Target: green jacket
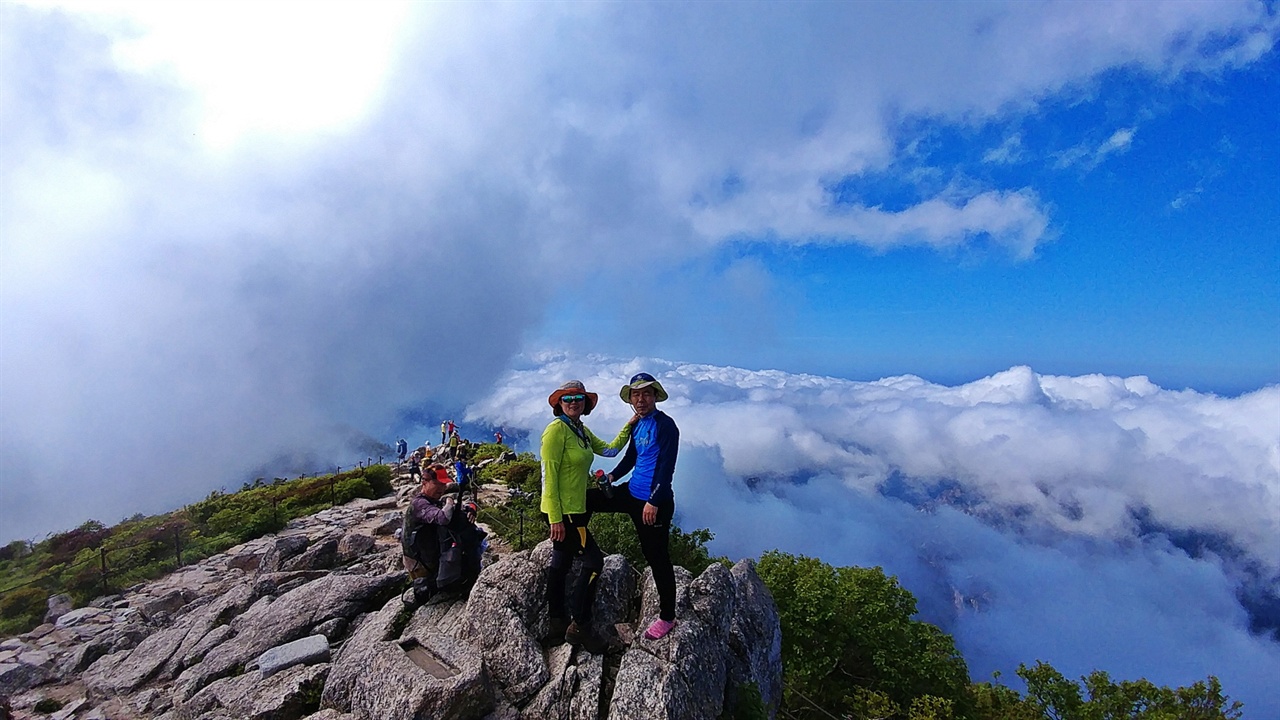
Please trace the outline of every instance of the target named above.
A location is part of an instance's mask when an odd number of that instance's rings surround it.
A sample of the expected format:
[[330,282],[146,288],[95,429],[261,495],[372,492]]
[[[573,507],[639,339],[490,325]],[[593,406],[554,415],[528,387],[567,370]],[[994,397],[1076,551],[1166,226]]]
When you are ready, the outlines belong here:
[[566,514],[586,513],[586,493],[593,456],[597,454],[613,458],[627,443],[631,430],[631,425],[625,425],[613,441],[607,444],[595,436],[585,425],[581,425],[584,438],[580,438],[567,422],[557,417],[544,429],[541,446],[542,466],[542,487],[541,510],[548,515],[551,523],[561,522]]

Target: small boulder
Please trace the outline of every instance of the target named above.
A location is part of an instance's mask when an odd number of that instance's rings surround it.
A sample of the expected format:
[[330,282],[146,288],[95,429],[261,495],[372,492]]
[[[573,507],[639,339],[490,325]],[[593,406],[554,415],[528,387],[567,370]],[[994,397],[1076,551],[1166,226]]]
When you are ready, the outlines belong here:
[[57,594],[50,596],[47,600],[47,611],[43,621],[46,623],[54,623],[63,615],[71,611],[74,607],[74,602],[70,596],[63,594]]
[[342,537],[338,544],[337,551],[338,562],[349,562],[368,553],[376,547],[376,541],[374,537],[358,533],[348,533]]
[[330,650],[327,638],[323,635],[312,635],[269,649],[258,657],[256,661],[259,671],[264,678],[291,667],[302,664],[309,665],[330,662]]

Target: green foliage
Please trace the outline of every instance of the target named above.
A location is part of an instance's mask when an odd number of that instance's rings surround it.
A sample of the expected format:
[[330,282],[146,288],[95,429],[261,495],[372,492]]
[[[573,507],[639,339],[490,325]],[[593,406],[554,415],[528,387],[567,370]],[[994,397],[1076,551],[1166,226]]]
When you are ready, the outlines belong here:
[[762,557],[757,570],[778,604],[783,634],[784,706],[798,719],[848,714],[858,717],[906,718],[914,710],[922,719],[932,712],[936,717],[967,716],[969,707],[967,667],[950,637],[931,624],[910,619],[916,613],[915,598],[879,568],[834,568],[816,559],[772,551]]
[[0,548],[0,561],[8,561],[25,557],[31,553],[31,547],[30,543],[24,540],[15,540]]
[[47,609],[46,600],[49,594],[45,589],[35,586],[27,586],[10,591],[0,597],[0,632],[7,635],[25,631],[36,626],[42,621]]
[[1040,720],[1045,716],[1022,698],[1017,691],[997,683],[975,683],[970,686],[970,696],[973,708],[973,717],[984,720]]
[[88,521],[76,529],[53,535],[36,545],[20,541],[9,544],[0,556],[0,633],[13,634],[30,630],[44,618],[46,597],[52,592],[68,593],[79,606],[104,591],[103,562],[105,557],[107,589],[115,589],[158,577],[183,563],[193,563],[244,541],[281,530],[288,521],[358,497],[375,498],[392,492],[392,470],[386,465],[375,465],[340,474],[290,481],[278,478],[268,485],[261,477],[236,494],[213,490],[205,499],[178,511],[151,517],[135,514],[110,529],[97,521]]
[[530,453],[521,453],[514,462],[502,463],[492,463],[481,469],[478,475],[479,481],[483,483],[499,483],[511,488],[515,488],[537,497],[541,492],[541,465],[537,458]]
[[471,462],[476,463],[488,459],[497,457],[510,450],[505,445],[494,443],[482,443],[473,447],[470,459]]
[[64,706],[64,702],[54,698],[43,698],[34,704],[33,708],[36,712],[44,714],[51,714],[56,712]]
[[98,547],[109,532],[103,524],[94,520],[89,520],[84,523],[74,530],[56,534],[52,536],[41,544],[46,567],[61,563],[68,562],[84,549]]
[[718,720],[768,720],[769,712],[764,703],[758,686],[754,683],[749,683],[745,685],[736,686],[730,694],[732,702],[727,705]]
[[1078,682],[1068,679],[1049,664],[1038,661],[1033,667],[1019,666],[1018,674],[1028,684],[1024,705],[1036,713],[1033,717],[1055,720],[1107,720],[1122,718],[1136,720],[1234,720],[1242,716],[1242,704],[1231,700],[1224,694],[1217,678],[1212,676],[1190,686],[1173,689],[1156,685],[1145,679],[1115,683],[1106,672],[1096,670]]
[[605,554],[622,554],[638,572],[647,567],[634,527],[629,517],[622,514],[609,513],[607,514],[597,514],[592,517],[589,524],[590,531]]
[[679,527],[673,524],[671,528],[670,545],[670,553],[673,564],[684,567],[696,576],[700,574],[715,561],[709,555],[706,546],[715,536],[709,529],[703,528],[696,529],[688,533],[683,532]]
[[923,695],[913,699],[908,710],[908,720],[952,720],[955,703],[951,700],[930,695]]
[[[601,513],[593,516],[588,527],[605,554],[622,554],[639,572],[647,567],[633,523],[628,515],[617,513]],[[673,523],[670,533],[669,547],[672,563],[686,568],[695,575],[701,574],[713,561],[705,547],[714,537],[710,530],[703,528],[686,533]]]
[[373,493],[367,497],[371,499],[384,496],[393,492],[393,474],[389,465],[381,464],[365,468],[363,472],[363,478]]
[[335,483],[334,497],[336,504],[344,504],[356,498],[374,499],[376,495],[374,490],[364,477],[351,477]]
[[486,524],[514,550],[529,550],[548,537],[548,528],[545,517],[539,510],[533,499],[522,497],[513,497],[506,503],[498,506],[481,508],[478,514],[478,520]]

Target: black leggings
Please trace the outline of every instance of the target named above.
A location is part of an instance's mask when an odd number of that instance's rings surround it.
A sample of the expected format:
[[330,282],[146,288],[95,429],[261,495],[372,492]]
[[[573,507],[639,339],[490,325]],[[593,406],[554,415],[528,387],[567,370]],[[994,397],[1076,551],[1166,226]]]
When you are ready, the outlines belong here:
[[553,546],[548,578],[548,607],[550,618],[566,618],[565,595],[566,580],[575,557],[582,556],[583,565],[570,593],[568,617],[584,626],[591,621],[591,607],[594,597],[595,581],[603,567],[603,554],[587,527],[590,514],[565,514],[563,520],[565,527],[565,540],[553,542]]
[[631,496],[628,483],[613,487],[612,498],[608,498],[598,488],[587,491],[587,505],[588,515],[595,513],[623,513],[629,515],[635,528],[643,555],[652,570],[660,601],[660,618],[669,622],[675,621],[675,600],[676,592],[674,571],[669,552],[669,532],[674,511],[674,503],[667,506],[658,506],[658,516],[654,525],[646,525],[643,521],[643,509],[647,502]]

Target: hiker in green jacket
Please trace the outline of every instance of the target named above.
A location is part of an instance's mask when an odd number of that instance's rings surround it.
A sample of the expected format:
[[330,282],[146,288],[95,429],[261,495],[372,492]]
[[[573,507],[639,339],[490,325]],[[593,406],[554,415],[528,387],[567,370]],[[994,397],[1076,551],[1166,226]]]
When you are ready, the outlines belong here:
[[[586,498],[590,470],[594,455],[614,457],[628,441],[635,416],[621,430],[612,442],[607,443],[595,436],[583,423],[581,418],[590,413],[597,403],[598,395],[586,391],[582,382],[574,380],[563,384],[549,396],[548,401],[556,417],[544,430],[541,443],[542,467],[542,486],[541,509],[548,517],[553,546],[548,577],[548,605],[552,640],[558,639],[561,634],[570,642],[594,653],[601,653],[607,646],[604,640],[590,631],[591,608],[596,578],[603,568],[603,554],[587,527]],[[565,584],[575,556],[582,558],[583,567],[573,586],[566,614]]]

